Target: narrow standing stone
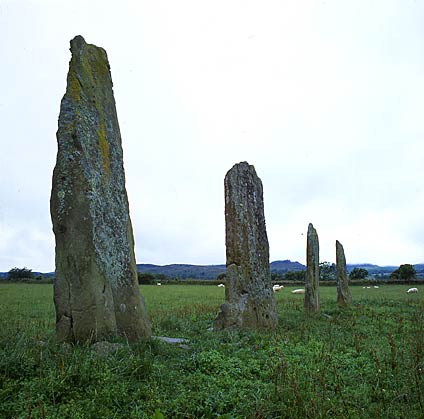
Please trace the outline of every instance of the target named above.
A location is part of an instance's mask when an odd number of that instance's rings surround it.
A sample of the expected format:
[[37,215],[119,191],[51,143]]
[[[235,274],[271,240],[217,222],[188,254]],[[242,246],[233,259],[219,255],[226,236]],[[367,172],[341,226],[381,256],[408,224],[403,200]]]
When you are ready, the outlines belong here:
[[277,309],[272,289],[269,264],[269,247],[265,224],[262,183],[256,173],[254,167],[245,162],[234,165],[225,178],[226,259],[226,302],[222,305],[214,322],[214,330],[251,328],[274,329],[277,325]]
[[319,242],[317,233],[311,222],[308,227],[307,238],[307,266],[305,280],[305,294],[304,305],[306,312],[311,314],[318,313],[320,309],[319,286]]
[[336,241],[336,255],[337,277],[337,303],[344,306],[349,305],[352,301],[348,283],[348,277],[347,273],[346,260],[344,250],[342,244],[338,241]]
[[125,185],[121,139],[114,99],[109,65],[106,53],[103,49],[86,43],[80,35],[71,40],[72,57],[69,66],[66,92],[61,102],[57,135],[58,151],[56,164],[53,175],[51,202],[51,214],[56,243],[56,277],[54,287],[54,299],[56,311],[56,332],[59,340],[71,342],[98,341],[110,335],[122,335],[131,341],[151,335],[150,321],[139,291],[136,271],[133,234]]

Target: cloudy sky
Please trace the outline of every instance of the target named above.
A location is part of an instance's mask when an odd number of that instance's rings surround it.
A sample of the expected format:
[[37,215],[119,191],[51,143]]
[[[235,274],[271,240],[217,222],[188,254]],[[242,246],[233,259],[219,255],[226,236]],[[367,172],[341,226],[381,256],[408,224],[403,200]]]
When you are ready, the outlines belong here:
[[57,149],[55,136],[60,103],[65,90],[69,59],[69,40],[79,33],[87,42],[104,47],[109,55],[123,143],[127,185],[139,263],[185,263],[202,264],[225,263],[224,175],[236,162],[247,161],[254,166],[264,185],[265,213],[272,260],[289,259],[305,263],[305,242],[308,223],[314,223],[320,238],[321,260],[335,261],[335,239],[343,242],[348,263],[365,262],[387,265],[424,262],[424,46],[424,1],[398,0],[254,0],[189,0],[121,1],[0,0],[0,173],[0,272],[24,265],[36,271],[54,271],[54,243],[49,210],[51,180]]

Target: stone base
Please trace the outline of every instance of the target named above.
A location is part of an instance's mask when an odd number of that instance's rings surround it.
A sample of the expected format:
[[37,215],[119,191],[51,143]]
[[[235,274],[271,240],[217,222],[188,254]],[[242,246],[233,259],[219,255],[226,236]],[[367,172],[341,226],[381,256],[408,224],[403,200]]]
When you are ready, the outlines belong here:
[[214,321],[214,331],[225,330],[255,329],[272,330],[276,329],[277,325],[277,312],[275,300],[271,299],[259,302],[250,301],[242,297],[238,303],[224,303],[221,307]]

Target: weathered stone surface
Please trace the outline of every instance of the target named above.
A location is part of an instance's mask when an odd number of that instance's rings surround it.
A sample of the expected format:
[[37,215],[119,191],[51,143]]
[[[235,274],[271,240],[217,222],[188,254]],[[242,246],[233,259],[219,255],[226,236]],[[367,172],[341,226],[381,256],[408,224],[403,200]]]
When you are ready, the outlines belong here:
[[226,301],[222,306],[214,322],[214,330],[251,328],[274,329],[277,324],[277,311],[272,289],[269,264],[269,247],[265,224],[262,183],[256,173],[254,167],[245,162],[234,165],[225,178],[225,209],[226,231],[226,285],[225,289]]
[[311,314],[318,313],[320,309],[319,284],[319,242],[317,233],[311,222],[308,227],[307,240],[307,266],[305,280],[305,294],[304,305],[306,312]]
[[53,175],[51,202],[51,215],[56,241],[56,278],[54,288],[57,336],[61,341],[75,342],[103,340],[107,335],[125,335],[130,341],[151,335],[150,322],[138,286],[135,261],[133,236],[125,184],[121,139],[112,87],[112,82],[106,52],[101,48],[87,44],[80,35],[71,40],[72,58],[69,65],[66,93],[62,99],[57,133],[58,151],[56,164]]
[[349,305],[352,301],[348,283],[348,279],[346,261],[343,245],[338,241],[336,241],[336,256],[337,278],[337,303],[340,305]]

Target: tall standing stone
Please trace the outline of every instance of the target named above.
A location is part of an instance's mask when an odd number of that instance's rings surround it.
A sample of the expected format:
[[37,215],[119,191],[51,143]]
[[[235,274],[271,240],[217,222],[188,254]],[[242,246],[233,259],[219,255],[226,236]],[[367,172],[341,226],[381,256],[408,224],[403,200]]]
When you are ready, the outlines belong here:
[[69,66],[66,92],[61,102],[57,134],[58,152],[53,177],[51,199],[51,214],[56,243],[56,277],[54,287],[54,299],[56,311],[56,332],[59,340],[72,342],[97,341],[111,335],[123,335],[130,341],[149,336],[152,330],[143,300],[139,292],[135,262],[134,243],[126,190],[121,139],[112,87],[112,81],[106,52],[101,48],[86,43],[80,35],[71,40],[72,57]]
[[336,241],[336,256],[337,278],[337,303],[342,306],[349,305],[352,301],[348,283],[348,279],[346,261],[343,245],[338,241]]
[[272,289],[269,264],[269,247],[265,224],[262,182],[257,175],[254,166],[242,161],[231,168],[225,178],[226,261],[226,302],[222,305],[214,322],[214,330],[251,328],[268,329],[274,329],[277,324],[277,311]]
[[320,309],[319,284],[319,242],[317,233],[311,222],[308,227],[307,238],[307,265],[305,281],[305,291],[304,306],[307,313],[311,314],[318,313]]

